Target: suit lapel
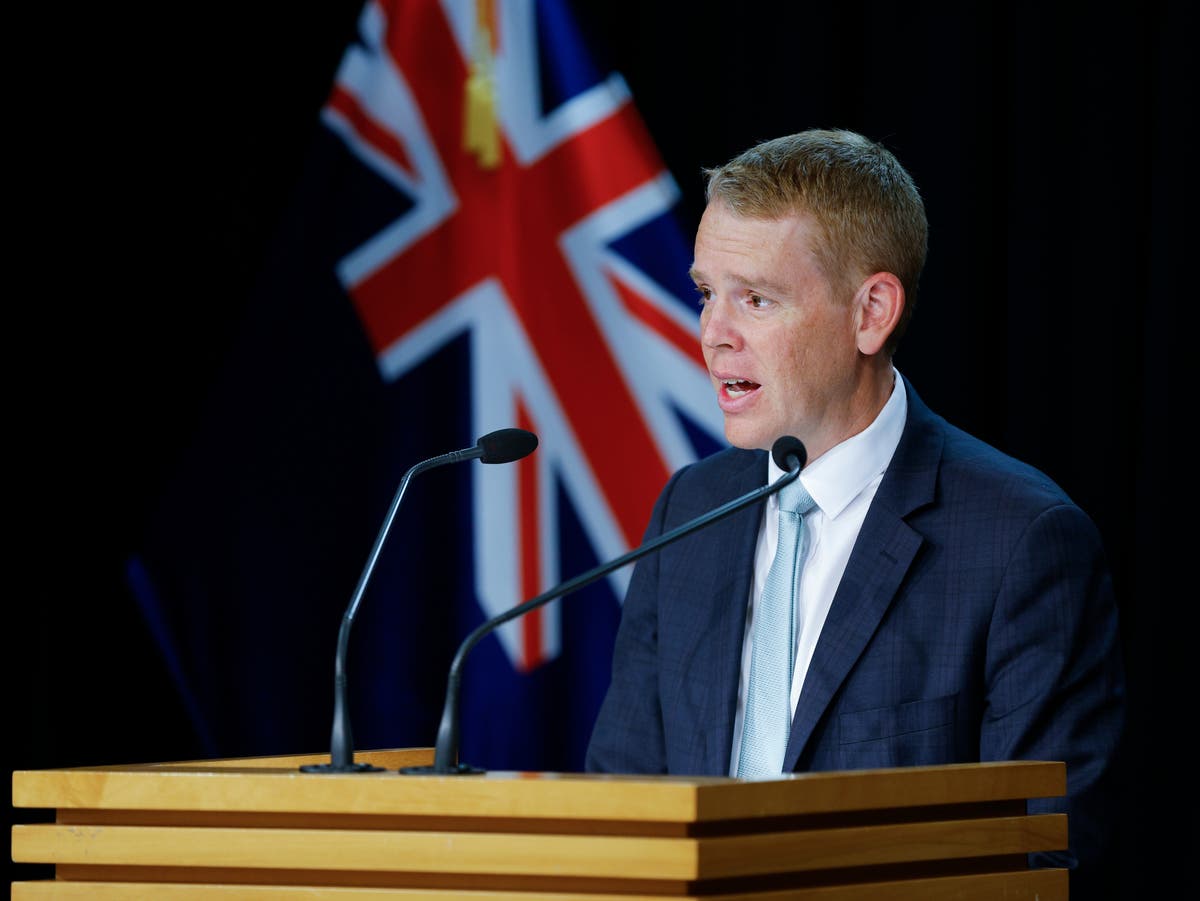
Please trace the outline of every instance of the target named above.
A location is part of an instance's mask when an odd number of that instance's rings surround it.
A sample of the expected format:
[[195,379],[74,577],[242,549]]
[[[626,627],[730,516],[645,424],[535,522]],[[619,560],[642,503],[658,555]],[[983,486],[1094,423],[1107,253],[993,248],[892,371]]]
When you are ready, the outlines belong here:
[[784,772],[793,770],[819,720],[867,645],[896,594],[923,540],[903,519],[912,511],[933,501],[942,440],[937,418],[924,406],[906,380],[908,411],[905,431],[868,512],[838,588],[812,658],[797,705],[784,764]]

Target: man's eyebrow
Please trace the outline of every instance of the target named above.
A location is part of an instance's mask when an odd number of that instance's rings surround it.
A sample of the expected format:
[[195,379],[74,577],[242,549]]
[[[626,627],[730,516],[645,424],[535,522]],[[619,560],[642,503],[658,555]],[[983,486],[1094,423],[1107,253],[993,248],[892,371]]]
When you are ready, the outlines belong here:
[[[747,289],[754,289],[770,296],[778,297],[787,293],[787,287],[769,280],[760,280],[748,278],[741,276],[733,276],[732,280],[737,287]],[[702,283],[708,281],[705,275],[693,266],[688,270],[688,274],[695,283]]]

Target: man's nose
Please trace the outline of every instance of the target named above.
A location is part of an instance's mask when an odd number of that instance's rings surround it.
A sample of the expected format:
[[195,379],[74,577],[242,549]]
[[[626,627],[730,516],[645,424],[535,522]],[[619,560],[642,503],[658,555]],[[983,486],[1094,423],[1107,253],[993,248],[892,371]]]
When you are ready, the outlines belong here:
[[726,347],[737,350],[742,339],[730,314],[728,303],[715,298],[708,302],[701,317],[701,341],[703,346],[712,349]]

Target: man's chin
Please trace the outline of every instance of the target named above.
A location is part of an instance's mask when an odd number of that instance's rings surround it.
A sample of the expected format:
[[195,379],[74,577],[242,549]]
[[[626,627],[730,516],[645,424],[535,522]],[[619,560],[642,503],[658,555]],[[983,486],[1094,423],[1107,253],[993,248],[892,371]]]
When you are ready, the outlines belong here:
[[770,450],[774,442],[779,436],[767,437],[754,430],[747,428],[737,423],[732,423],[727,420],[725,427],[725,437],[729,444],[740,449],[755,450]]

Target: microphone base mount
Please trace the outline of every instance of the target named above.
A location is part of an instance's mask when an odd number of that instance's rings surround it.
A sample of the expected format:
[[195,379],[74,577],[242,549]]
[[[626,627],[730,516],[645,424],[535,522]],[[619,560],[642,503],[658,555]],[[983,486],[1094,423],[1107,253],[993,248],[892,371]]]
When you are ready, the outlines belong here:
[[353,763],[342,765],[336,765],[332,763],[324,764],[308,764],[300,766],[299,771],[307,773],[352,773],[375,772],[384,772],[384,768],[365,763]]
[[404,767],[399,769],[398,773],[409,775],[473,775],[482,774],[487,771],[462,762],[448,768],[439,768],[433,765]]

